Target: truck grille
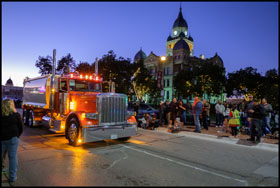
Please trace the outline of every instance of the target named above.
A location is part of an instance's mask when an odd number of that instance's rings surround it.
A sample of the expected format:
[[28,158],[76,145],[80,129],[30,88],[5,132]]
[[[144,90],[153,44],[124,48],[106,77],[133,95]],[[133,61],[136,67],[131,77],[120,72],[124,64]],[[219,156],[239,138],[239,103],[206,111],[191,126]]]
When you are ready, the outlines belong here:
[[109,93],[105,93],[97,95],[97,105],[99,124],[100,126],[111,125],[119,125],[126,124],[127,103],[127,96],[123,94]]

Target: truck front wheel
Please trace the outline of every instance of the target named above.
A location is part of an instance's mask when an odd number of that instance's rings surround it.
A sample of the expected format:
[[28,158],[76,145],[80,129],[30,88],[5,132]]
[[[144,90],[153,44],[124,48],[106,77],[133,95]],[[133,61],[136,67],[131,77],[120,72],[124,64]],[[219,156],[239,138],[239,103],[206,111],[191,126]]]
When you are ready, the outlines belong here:
[[66,135],[67,133],[66,137],[68,140],[70,145],[76,146],[78,145],[79,133],[80,132],[79,129],[80,129],[79,124],[76,118],[72,118],[70,121],[68,127],[67,125]]

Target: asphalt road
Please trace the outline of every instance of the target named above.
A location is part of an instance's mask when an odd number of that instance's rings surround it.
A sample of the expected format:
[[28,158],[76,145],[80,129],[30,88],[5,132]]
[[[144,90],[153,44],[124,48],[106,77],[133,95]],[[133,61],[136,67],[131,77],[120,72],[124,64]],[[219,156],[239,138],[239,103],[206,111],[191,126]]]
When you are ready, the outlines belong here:
[[[86,143],[79,147],[74,147],[70,146],[64,136],[55,134],[42,127],[31,128],[25,127],[24,132],[20,139],[18,154],[19,165],[17,182],[12,185],[17,186],[279,186],[278,173],[278,150],[257,148],[248,146],[228,143],[216,138],[202,139],[201,136],[193,136],[174,134],[170,134],[157,131],[138,129],[138,134],[126,142],[114,140],[109,140],[91,143]],[[2,186],[9,186],[2,180]]]

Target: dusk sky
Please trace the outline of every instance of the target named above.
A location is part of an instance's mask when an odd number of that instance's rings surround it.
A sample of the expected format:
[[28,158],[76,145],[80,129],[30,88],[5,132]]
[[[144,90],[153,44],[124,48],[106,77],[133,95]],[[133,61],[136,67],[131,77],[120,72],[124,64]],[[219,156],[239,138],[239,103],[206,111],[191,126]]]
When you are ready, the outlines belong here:
[[[151,51],[159,56],[166,55],[166,41],[169,34],[171,34],[173,24],[179,13],[180,2],[2,2],[2,86],[11,77],[15,86],[23,86],[23,79],[27,76],[31,78],[40,76],[39,69],[34,66],[39,56],[52,56],[53,49],[56,49],[57,60],[70,53],[78,65],[79,61],[93,63],[96,57],[100,59],[112,49],[118,57],[134,59],[135,54],[142,48],[148,57]],[[182,14],[188,25],[188,31],[194,40],[194,56],[199,57],[201,53],[207,58],[211,58],[217,52],[222,59],[227,72],[232,72],[250,66],[257,69],[263,75],[268,69],[278,68],[279,56],[279,2],[181,2]]]

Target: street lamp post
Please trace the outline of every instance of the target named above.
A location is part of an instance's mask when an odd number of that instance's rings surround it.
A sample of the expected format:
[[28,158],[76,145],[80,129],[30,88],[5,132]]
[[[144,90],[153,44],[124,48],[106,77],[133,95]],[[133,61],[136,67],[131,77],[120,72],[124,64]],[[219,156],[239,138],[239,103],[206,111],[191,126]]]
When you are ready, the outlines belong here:
[[162,65],[165,61],[166,63],[166,58],[165,56],[161,56],[160,58],[160,62],[161,62],[159,66],[158,77],[157,76],[158,82],[158,87],[161,91],[161,96],[163,100],[164,98],[164,91],[163,87],[164,88],[162,83],[163,77],[163,73],[162,69],[163,71],[163,65]]

